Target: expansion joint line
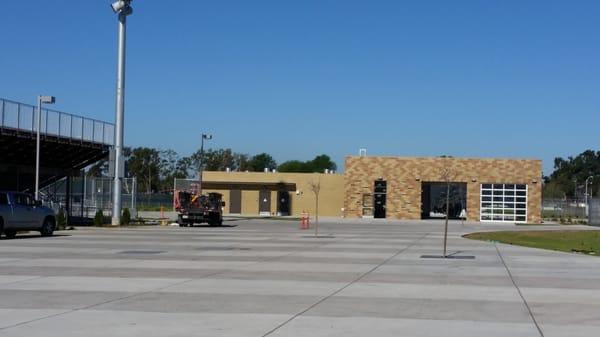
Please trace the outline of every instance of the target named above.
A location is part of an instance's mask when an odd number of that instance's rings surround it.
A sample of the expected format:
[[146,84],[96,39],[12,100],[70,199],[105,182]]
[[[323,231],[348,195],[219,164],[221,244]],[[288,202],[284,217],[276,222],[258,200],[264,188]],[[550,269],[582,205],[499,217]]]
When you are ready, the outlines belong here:
[[[128,295],[84,306],[66,310],[61,312],[45,316],[3,327],[0,327],[0,331],[10,329],[43,320],[49,319],[79,311],[92,309],[99,306],[139,297],[154,292],[168,289],[169,288],[182,285],[198,279],[204,279],[212,277],[234,271],[234,269],[224,269],[203,276],[195,279],[186,279],[176,283],[163,286],[157,288]],[[302,251],[303,250],[295,250],[283,255],[272,257],[267,257],[255,262],[250,263],[245,266],[248,266],[268,262],[270,262],[285,258]],[[318,248],[333,243],[329,242],[317,245]],[[44,276],[39,276],[25,281],[44,278]],[[130,263],[138,263],[136,261]]]
[[298,317],[302,315],[327,300],[341,292],[352,285],[358,282],[368,275],[387,263],[402,253],[408,250],[427,237],[430,233],[426,233],[426,234],[416,240],[407,246],[401,249],[377,265],[350,282],[342,287],[323,298],[318,301],[307,308],[301,311],[269,331],[262,336],[263,337],[269,336]]
[[504,266],[511,281],[516,289],[524,304],[527,309],[530,316],[533,322],[541,337],[544,337],[544,334],[535,317],[532,310],[529,305],[522,292],[516,282],[502,255],[496,243],[493,244],[501,261]]

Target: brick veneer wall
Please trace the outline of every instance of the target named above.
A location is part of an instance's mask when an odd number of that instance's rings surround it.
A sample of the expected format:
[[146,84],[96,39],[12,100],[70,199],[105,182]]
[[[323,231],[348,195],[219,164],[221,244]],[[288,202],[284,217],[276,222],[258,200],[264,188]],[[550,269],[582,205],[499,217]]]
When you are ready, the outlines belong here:
[[479,221],[480,211],[480,185],[486,183],[505,183],[526,184],[528,188],[528,222],[541,222],[541,212],[542,160],[499,159],[441,158],[368,157],[359,157],[351,156],[346,158],[345,167],[345,197],[344,204],[346,216],[353,217],[362,217],[362,194],[367,193],[373,193],[373,186],[376,179],[382,178],[387,181],[387,191],[386,214],[387,218],[408,219],[421,219],[421,182],[444,182],[442,176],[445,169],[454,177],[450,181],[467,183],[467,220]]

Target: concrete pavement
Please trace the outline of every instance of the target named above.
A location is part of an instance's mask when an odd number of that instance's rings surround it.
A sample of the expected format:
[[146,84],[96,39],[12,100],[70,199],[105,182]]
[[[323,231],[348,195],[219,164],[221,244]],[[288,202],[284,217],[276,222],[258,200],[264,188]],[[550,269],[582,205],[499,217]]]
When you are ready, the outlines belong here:
[[443,223],[438,221],[403,222],[384,220],[325,219],[321,224],[321,238],[311,237],[312,231],[299,231],[295,221],[241,220],[225,222],[230,227],[203,227],[83,228],[46,239],[34,235],[0,242],[0,336],[345,336],[595,336],[600,329],[600,258],[555,252],[463,239],[462,234],[481,230],[516,229],[513,225],[465,224],[454,222],[450,226],[449,251],[459,257],[474,256],[474,259],[423,259],[421,255],[440,255]]

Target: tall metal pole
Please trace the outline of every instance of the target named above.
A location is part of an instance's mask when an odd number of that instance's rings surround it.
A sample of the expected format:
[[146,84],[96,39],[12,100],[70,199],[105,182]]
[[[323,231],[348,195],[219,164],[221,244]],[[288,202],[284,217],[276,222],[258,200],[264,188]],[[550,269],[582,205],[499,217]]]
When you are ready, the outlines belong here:
[[199,174],[199,185],[200,183],[199,190],[199,195],[203,194],[202,193],[203,174],[204,156],[204,140],[211,140],[212,138],[212,134],[202,134],[201,137],[200,161]]
[[590,178],[586,179],[585,184],[585,198],[586,212],[587,214],[588,200],[588,179]]
[[35,181],[35,199],[39,201],[39,187],[40,165],[40,139],[41,125],[42,103],[53,104],[55,103],[55,97],[51,96],[44,96],[40,95],[38,98],[37,116],[36,145],[36,158]]
[[204,148],[203,150],[205,135],[203,134],[202,133],[201,140],[200,158],[199,165],[199,188],[198,195],[202,195],[203,172],[203,168]]
[[124,114],[125,69],[125,57],[126,35],[126,22],[127,12],[120,12],[118,16],[118,50],[117,73],[116,100],[116,114],[115,137],[115,163],[113,187],[113,198],[112,225],[116,226],[120,225],[120,221],[122,204],[121,194],[122,190],[122,178],[121,174],[124,165],[123,158]]
[[443,251],[444,249],[443,256],[445,259],[447,256],[447,236],[448,230],[449,210],[449,201],[450,187],[450,183],[451,182],[447,181],[447,185],[446,206],[446,216],[445,221],[444,236]]
[[586,216],[589,216],[589,199],[590,199],[588,195],[588,181],[591,179],[593,179],[593,176],[588,176],[585,181],[585,206]]
[[40,137],[41,119],[41,115],[42,97],[38,95],[38,105],[37,112],[38,110],[37,119],[36,142],[36,161],[35,184],[35,200],[39,200],[39,188],[40,154]]

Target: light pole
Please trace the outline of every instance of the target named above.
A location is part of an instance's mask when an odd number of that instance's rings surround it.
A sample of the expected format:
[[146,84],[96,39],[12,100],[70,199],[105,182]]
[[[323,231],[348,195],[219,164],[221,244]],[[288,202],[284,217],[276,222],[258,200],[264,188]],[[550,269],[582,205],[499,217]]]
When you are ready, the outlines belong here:
[[35,200],[39,200],[39,192],[40,158],[40,136],[41,124],[42,104],[55,104],[55,96],[43,96],[41,94],[38,98],[37,120],[36,141],[36,162],[35,185]]
[[203,188],[202,184],[203,180],[202,176],[203,174],[204,154],[204,140],[211,140],[213,135],[209,134],[202,134],[201,139],[200,159],[199,164],[199,195],[202,195],[202,188]]
[[120,223],[121,211],[121,197],[122,181],[124,169],[124,162],[122,154],[123,150],[124,116],[124,100],[125,76],[126,17],[132,13],[131,0],[118,0],[111,5],[112,9],[118,16],[119,25],[118,34],[117,82],[116,89],[116,108],[115,143],[114,147],[115,153],[115,160],[113,188],[113,198],[112,225],[117,227]]
[[588,187],[588,181],[594,178],[592,177],[594,176],[590,176],[586,178],[585,183],[585,194],[586,212],[586,216],[590,215],[589,214],[589,204]]

